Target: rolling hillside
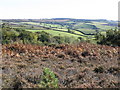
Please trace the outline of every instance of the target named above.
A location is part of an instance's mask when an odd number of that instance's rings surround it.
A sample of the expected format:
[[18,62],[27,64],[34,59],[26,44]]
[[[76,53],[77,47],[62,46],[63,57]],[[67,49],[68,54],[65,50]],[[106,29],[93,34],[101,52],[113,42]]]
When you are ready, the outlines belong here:
[[[104,34],[106,30],[113,29],[115,29],[117,26],[117,22],[113,21],[109,21],[104,19],[93,20],[85,19],[79,19],[63,18],[54,18],[52,19],[18,19],[2,20],[3,24],[5,22],[9,22],[10,26],[11,24],[13,28],[22,28],[28,31],[35,32],[39,32],[44,31],[49,33],[55,36],[58,35],[67,36],[65,35],[69,36],[78,37],[86,38],[88,36],[92,38],[93,38],[93,35],[99,32],[103,33]],[[68,28],[70,31],[72,32],[68,32]]]

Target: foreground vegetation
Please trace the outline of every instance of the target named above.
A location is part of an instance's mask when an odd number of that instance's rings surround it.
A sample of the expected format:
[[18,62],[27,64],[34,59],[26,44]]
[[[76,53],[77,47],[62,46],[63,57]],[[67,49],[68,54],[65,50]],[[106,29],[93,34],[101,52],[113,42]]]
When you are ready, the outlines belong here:
[[[56,87],[63,88],[119,88],[119,82],[118,80],[120,69],[118,65],[120,63],[118,59],[118,51],[119,47],[112,47],[104,45],[98,45],[87,43],[79,43],[81,44],[74,45],[64,44],[53,46],[47,46],[33,45],[27,44],[29,45],[19,44],[15,44],[3,45],[2,52],[2,56],[3,60],[2,65],[2,69],[3,73],[2,74],[3,82],[2,87],[5,88],[15,88],[15,90],[18,90],[18,88],[58,88]],[[45,69],[45,68],[49,68],[50,69]]]

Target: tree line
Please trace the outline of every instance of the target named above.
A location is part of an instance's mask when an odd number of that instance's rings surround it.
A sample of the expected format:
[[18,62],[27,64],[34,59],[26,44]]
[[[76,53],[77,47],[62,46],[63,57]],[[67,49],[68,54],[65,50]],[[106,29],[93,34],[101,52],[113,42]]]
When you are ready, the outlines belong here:
[[79,37],[78,39],[74,37],[67,36],[63,36],[59,35],[58,36],[54,36],[48,33],[43,31],[41,32],[33,32],[27,31],[23,29],[19,28],[13,28],[8,24],[10,23],[3,23],[2,26],[2,33],[1,31],[2,35],[2,44],[16,43],[17,41],[17,43],[30,44],[46,45],[55,44],[67,44],[65,43],[69,44],[81,42],[80,41]]

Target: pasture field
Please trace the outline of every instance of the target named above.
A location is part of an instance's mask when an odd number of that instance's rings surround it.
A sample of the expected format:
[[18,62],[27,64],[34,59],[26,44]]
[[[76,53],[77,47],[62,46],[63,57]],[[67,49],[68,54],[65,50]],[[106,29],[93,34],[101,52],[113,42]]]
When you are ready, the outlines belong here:
[[[88,37],[88,38],[94,39],[94,35],[92,35],[92,34],[96,34],[98,32],[102,32],[100,33],[105,34],[106,30],[114,29],[118,26],[113,26],[110,24],[115,24],[118,22],[114,22],[105,20],[106,21],[98,20],[87,20],[71,19],[67,19],[63,20],[59,19],[51,20],[53,19],[40,20],[38,19],[34,20],[36,19],[30,20],[26,20],[22,19],[24,20],[12,20],[8,21],[14,29],[15,28],[20,28],[24,29],[28,31],[35,32],[39,32],[44,31],[49,33],[55,36],[61,35],[64,36],[72,36],[76,38],[80,37],[84,38]],[[69,32],[68,33],[68,28],[71,31]],[[91,34],[91,35],[88,36],[88,34]],[[5,22],[7,21],[3,21],[3,23]]]
[[96,33],[96,30],[92,29],[78,29],[81,31],[87,34],[92,33]]
[[36,32],[40,32],[44,31],[51,34],[51,35],[56,36],[67,36],[76,38],[80,37],[85,38],[84,36],[81,36],[69,33],[62,32],[58,31],[50,30],[28,30],[26,31]]
[[114,29],[116,27],[111,26],[103,25],[108,23],[95,22],[93,22],[92,25],[94,25],[98,28],[105,30]]

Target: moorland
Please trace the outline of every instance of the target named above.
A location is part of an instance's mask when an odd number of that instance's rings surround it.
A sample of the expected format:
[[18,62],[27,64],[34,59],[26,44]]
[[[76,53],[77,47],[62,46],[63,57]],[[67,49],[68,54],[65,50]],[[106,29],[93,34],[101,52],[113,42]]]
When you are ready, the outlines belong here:
[[120,31],[118,27],[119,25],[117,21],[108,20],[104,19],[98,19],[94,20],[90,19],[83,19],[61,18],[54,18],[52,19],[3,19],[1,23],[1,29],[0,34],[2,38],[1,40],[2,50],[2,61],[1,65],[2,71],[2,81],[3,79],[2,87],[5,88],[17,88],[15,89],[22,88],[119,88],[119,80],[118,82],[120,68],[119,67],[120,61],[119,63],[120,35]]

